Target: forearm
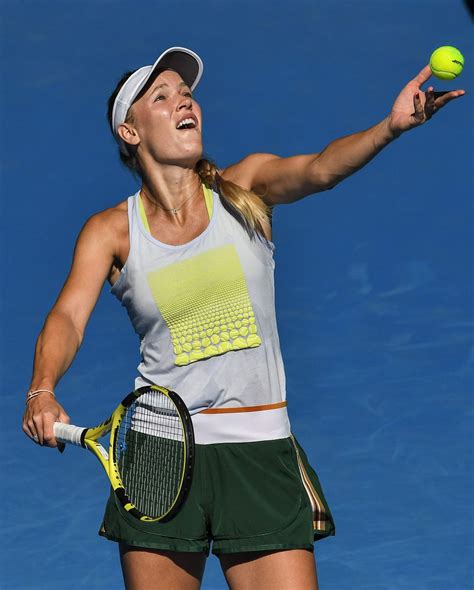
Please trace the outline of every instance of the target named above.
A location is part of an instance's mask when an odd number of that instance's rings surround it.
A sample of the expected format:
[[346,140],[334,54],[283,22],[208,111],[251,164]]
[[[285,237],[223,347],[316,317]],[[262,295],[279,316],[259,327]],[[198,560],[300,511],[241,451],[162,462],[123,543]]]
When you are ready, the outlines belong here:
[[82,336],[73,323],[69,316],[58,311],[53,310],[48,316],[36,344],[33,374],[29,390],[46,389],[54,390],[57,383],[70,366],[81,344]]
[[318,156],[314,164],[314,173],[320,178],[319,182],[328,188],[331,188],[363,167],[375,157],[380,151],[397,137],[389,128],[389,117],[367,130],[337,139],[329,144]]

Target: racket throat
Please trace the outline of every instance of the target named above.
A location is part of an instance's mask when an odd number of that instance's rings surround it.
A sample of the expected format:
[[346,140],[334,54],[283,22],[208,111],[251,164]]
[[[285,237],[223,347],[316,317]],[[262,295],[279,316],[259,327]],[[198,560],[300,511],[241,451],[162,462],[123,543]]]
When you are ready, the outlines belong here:
[[110,473],[109,460],[109,455],[105,448],[98,442],[94,440],[86,439],[84,441],[84,446],[94,454],[101,464],[110,478],[111,477]]

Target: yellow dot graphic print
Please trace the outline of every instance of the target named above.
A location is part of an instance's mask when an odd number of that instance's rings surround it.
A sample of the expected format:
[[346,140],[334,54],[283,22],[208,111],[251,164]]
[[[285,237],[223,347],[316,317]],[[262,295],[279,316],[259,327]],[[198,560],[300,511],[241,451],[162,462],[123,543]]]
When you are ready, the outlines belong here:
[[147,278],[154,300],[169,329],[175,356],[175,364],[181,366],[228,352],[257,347],[261,344],[244,274],[236,249],[233,245],[227,245],[148,273]]

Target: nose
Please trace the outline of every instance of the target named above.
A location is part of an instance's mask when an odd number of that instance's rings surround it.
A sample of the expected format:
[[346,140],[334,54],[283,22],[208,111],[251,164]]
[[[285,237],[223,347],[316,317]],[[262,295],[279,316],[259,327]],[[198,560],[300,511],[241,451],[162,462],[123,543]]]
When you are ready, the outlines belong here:
[[182,96],[178,103],[177,111],[178,110],[180,110],[184,108],[187,109],[192,109],[192,99],[188,96]]

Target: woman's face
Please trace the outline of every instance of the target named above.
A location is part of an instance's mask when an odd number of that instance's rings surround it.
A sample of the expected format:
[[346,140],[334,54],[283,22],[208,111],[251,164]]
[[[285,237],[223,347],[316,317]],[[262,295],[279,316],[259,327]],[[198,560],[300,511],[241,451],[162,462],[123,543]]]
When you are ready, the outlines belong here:
[[130,141],[138,146],[137,156],[145,160],[149,155],[156,161],[168,164],[193,166],[202,156],[202,122],[200,106],[192,99],[191,90],[182,79],[179,74],[171,70],[166,70],[158,75],[145,93],[131,106],[132,121],[131,125],[134,129],[135,135],[126,137],[126,141]]

